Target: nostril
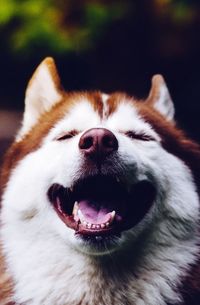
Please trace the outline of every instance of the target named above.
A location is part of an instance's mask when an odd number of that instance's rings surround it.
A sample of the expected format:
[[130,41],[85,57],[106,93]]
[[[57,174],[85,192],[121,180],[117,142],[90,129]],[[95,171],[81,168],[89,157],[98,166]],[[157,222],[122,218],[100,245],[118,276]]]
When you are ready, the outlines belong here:
[[114,150],[117,149],[118,145],[117,139],[116,139],[114,135],[113,137],[111,133],[111,135],[109,134],[110,135],[105,135],[102,140],[102,143],[104,147],[109,148]]
[[88,136],[84,137],[80,140],[79,147],[81,149],[88,149],[92,147],[93,145],[93,137],[91,136]]

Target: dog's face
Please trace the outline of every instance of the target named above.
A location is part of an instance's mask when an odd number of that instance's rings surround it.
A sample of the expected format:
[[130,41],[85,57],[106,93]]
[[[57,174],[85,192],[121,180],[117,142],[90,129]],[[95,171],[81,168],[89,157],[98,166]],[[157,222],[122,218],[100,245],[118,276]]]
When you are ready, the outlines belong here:
[[[29,85],[26,98],[26,109],[22,128],[10,152],[13,160],[7,167],[12,168],[4,197],[5,207],[3,211],[6,220],[31,232],[31,236],[41,233],[44,238],[61,239],[64,244],[91,255],[104,254],[123,249],[133,244],[142,235],[149,234],[156,229],[156,238],[164,243],[171,230],[181,237],[184,233],[180,228],[183,220],[187,222],[194,221],[198,218],[198,201],[191,172],[179,155],[171,152],[169,143],[175,143],[180,134],[173,131],[173,120],[174,108],[164,82],[160,76],[154,77],[152,87],[149,98],[144,102],[139,102],[123,94],[104,95],[98,92],[66,94],[61,92],[53,63],[48,59],[39,67]],[[163,223],[167,219],[172,219],[164,227]],[[184,203],[191,202],[190,206]]]

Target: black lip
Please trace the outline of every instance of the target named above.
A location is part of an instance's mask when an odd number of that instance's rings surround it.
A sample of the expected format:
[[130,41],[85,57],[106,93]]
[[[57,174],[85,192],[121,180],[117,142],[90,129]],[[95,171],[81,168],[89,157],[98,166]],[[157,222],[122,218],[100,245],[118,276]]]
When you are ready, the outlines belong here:
[[[124,185],[116,180],[116,178],[109,176],[103,176],[97,175],[95,176],[91,176],[77,181],[73,187],[73,192],[70,188],[66,188],[59,184],[53,184],[48,191],[48,197],[58,215],[67,226],[75,230],[75,233],[86,238],[91,236],[107,236],[119,234],[124,230],[130,229],[143,219],[151,207],[156,197],[156,189],[150,181],[144,180],[133,185],[129,192]],[[85,228],[81,223],[74,220],[72,213],[74,202],[79,200],[81,198],[92,198],[97,205],[106,198],[105,202],[109,202],[110,210],[116,210],[119,215],[121,215],[122,220],[120,221],[115,220],[109,228],[106,228],[97,230]],[[57,196],[61,204],[58,205]]]

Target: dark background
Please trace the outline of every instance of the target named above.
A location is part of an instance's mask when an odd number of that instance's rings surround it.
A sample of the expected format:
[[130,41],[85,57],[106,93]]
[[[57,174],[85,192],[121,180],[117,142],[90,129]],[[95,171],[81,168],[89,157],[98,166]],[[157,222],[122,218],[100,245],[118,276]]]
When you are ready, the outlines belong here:
[[21,1],[17,0],[0,2],[0,111],[0,135],[1,155],[7,146],[19,123],[20,113],[23,108],[24,93],[27,83],[36,67],[45,56],[53,56],[55,60],[64,86],[66,90],[88,90],[99,89],[108,93],[114,91],[125,91],[139,98],[147,96],[152,75],[159,73],[163,74],[168,86],[176,108],[176,118],[180,126],[185,129],[189,136],[200,142],[200,128],[199,124],[200,104],[200,1],[184,0],[137,0],[99,1],[35,0]]

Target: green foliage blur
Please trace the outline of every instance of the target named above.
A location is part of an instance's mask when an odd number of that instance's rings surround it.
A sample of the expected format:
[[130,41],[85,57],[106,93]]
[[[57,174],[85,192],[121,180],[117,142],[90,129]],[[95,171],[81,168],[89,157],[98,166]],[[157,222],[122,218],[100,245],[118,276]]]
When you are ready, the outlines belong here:
[[[104,33],[109,25],[121,19],[125,21],[130,18],[130,11],[133,13],[132,18],[134,18],[134,11],[135,1],[127,0],[106,1],[100,0],[99,1],[85,0],[0,0],[0,33],[3,38],[4,48],[7,48],[12,54],[21,55],[26,54],[30,55],[44,47],[47,52],[60,55],[67,52],[76,51],[81,52],[93,48]],[[154,8],[154,14],[161,17],[166,16],[176,23],[189,22],[195,17],[195,4],[199,1],[185,0],[149,0],[149,5]]]
[[26,53],[30,54],[43,47],[51,53],[60,54],[75,50],[82,51],[91,48],[101,35],[107,25],[117,19],[122,18],[125,14],[127,7],[126,3],[122,1],[111,2],[93,1],[47,0],[0,0],[0,30],[7,33],[4,42],[11,51],[18,54]]

